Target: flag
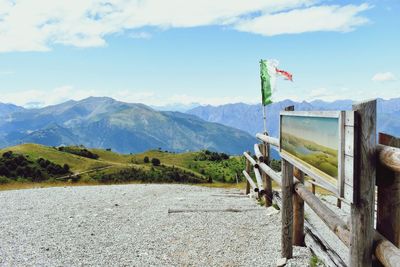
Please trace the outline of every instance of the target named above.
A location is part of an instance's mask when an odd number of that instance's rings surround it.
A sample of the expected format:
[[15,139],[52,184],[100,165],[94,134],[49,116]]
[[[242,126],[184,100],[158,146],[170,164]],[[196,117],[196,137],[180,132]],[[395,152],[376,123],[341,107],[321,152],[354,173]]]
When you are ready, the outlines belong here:
[[283,77],[287,80],[293,81],[292,74],[288,72],[283,70],[278,70],[280,69],[276,68],[276,72],[277,74],[282,76]]
[[262,92],[262,103],[264,106],[268,105],[272,103],[272,94],[276,89],[276,78],[278,75],[283,77],[287,80],[293,81],[292,74],[288,72],[283,70],[279,70],[277,67],[279,63],[277,60],[261,60],[260,63],[261,90]]
[[276,72],[275,68],[277,68],[273,65],[274,61],[265,60],[261,60],[260,63],[260,69],[261,85],[262,99],[262,103],[264,106],[268,105],[272,103],[272,91],[273,91],[276,84]]

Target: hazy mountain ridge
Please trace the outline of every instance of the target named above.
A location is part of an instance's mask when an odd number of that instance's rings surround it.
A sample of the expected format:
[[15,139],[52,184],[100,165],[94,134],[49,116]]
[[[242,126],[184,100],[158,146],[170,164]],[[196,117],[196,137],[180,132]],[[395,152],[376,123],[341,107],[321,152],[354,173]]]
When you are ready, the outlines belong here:
[[157,111],[143,104],[124,103],[107,97],[90,97],[80,101],[68,101],[60,104],[37,109],[22,109],[9,113],[7,119],[0,119],[0,145],[4,147],[21,143],[32,142],[50,146],[82,144],[88,147],[109,148],[122,153],[140,152],[160,147],[164,150],[177,151],[190,151],[204,149],[216,150],[234,154],[241,153],[254,143],[254,138],[245,132],[220,124],[207,122],[195,116],[177,112],[171,112]]
[[[263,124],[261,104],[252,105],[241,103],[218,106],[200,106],[186,112],[211,122],[215,122],[243,130],[254,136],[255,134],[263,131]],[[279,118],[279,112],[289,105],[294,105],[296,110],[302,111],[313,110],[351,110],[353,101],[351,100],[339,100],[332,102],[317,100],[309,102],[297,102],[290,100],[284,100],[267,106],[267,129],[271,136],[278,136]],[[383,132],[397,136],[400,136],[400,98],[389,99],[391,100],[378,99],[378,105],[377,109],[378,117],[378,131]]]
[[24,108],[13,104],[10,104],[0,103],[0,118],[4,118],[11,114],[15,112],[24,110]]

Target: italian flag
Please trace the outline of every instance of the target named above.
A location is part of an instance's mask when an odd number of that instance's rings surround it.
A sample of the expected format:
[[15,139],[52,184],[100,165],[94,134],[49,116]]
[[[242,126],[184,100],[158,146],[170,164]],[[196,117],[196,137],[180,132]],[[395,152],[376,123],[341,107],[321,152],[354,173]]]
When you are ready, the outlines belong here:
[[276,88],[276,79],[279,75],[287,80],[293,81],[292,74],[286,71],[277,68],[278,64],[279,64],[277,60],[261,60],[260,63],[261,90],[262,92],[262,103],[264,106],[268,105],[272,103],[271,96],[272,98],[272,93]]

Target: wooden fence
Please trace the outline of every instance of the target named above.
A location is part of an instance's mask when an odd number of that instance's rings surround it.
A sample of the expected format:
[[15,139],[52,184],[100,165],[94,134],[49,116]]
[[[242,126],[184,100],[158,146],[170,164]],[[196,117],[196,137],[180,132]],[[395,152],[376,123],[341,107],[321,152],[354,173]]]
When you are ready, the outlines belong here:
[[[400,266],[400,139],[381,133],[379,135],[379,143],[376,142],[376,101],[371,101],[352,106],[357,122],[354,126],[354,170],[355,174],[353,187],[354,201],[350,202],[338,195],[338,208],[343,200],[350,205],[350,218],[347,223],[321,201],[315,194],[315,186],[325,186],[309,179],[312,185],[311,192],[305,185],[305,173],[294,164],[282,158],[280,174],[270,167],[270,146],[280,147],[280,140],[269,136],[265,133],[255,135],[262,142],[254,146],[254,159],[248,151],[244,153],[246,160],[246,170],[242,171],[247,181],[246,193],[250,193],[250,189],[257,193],[259,197],[265,198],[266,206],[271,206],[273,202],[280,206],[282,219],[281,248],[282,258],[291,259],[293,255],[293,246],[308,246],[328,266],[349,266],[353,267],[384,266]],[[305,218],[304,213],[304,202],[308,205],[337,237],[348,247],[349,262],[345,262],[338,254],[333,247],[328,244]],[[281,188],[281,194],[272,190],[272,180]],[[256,184],[250,176],[252,168],[255,175]],[[293,110],[292,106],[286,110]],[[376,206],[376,220],[374,219]]]

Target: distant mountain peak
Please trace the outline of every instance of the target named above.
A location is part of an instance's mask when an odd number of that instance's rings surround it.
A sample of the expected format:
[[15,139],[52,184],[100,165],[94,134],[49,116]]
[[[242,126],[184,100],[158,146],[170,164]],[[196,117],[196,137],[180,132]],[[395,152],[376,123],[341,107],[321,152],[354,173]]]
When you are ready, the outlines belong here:
[[196,116],[178,112],[157,111],[143,104],[129,103],[122,102],[108,97],[91,97],[78,101],[68,101],[60,104],[32,110],[28,109],[9,114],[10,120],[0,120],[0,146],[8,146],[21,143],[30,142],[53,146],[64,144],[82,144],[88,147],[111,148],[115,151],[125,153],[140,152],[161,147],[165,150],[179,152],[206,149],[224,152],[232,154],[238,154],[245,150],[254,143],[255,138],[243,131],[219,124],[205,121]]
[[[195,115],[207,121],[219,123],[236,128],[240,129],[254,135],[259,132],[263,132],[263,124],[261,104],[257,104],[244,106],[240,103],[232,104],[217,106],[201,106],[188,111],[187,113]],[[278,136],[279,116],[279,112],[289,105],[294,105],[296,110],[351,110],[354,101],[347,99],[338,100],[331,102],[320,100],[314,100],[310,102],[305,101],[297,102],[286,99],[267,106],[267,124],[268,130],[271,135]],[[400,98],[385,100],[380,98],[378,101],[378,130],[399,136],[400,134]]]

